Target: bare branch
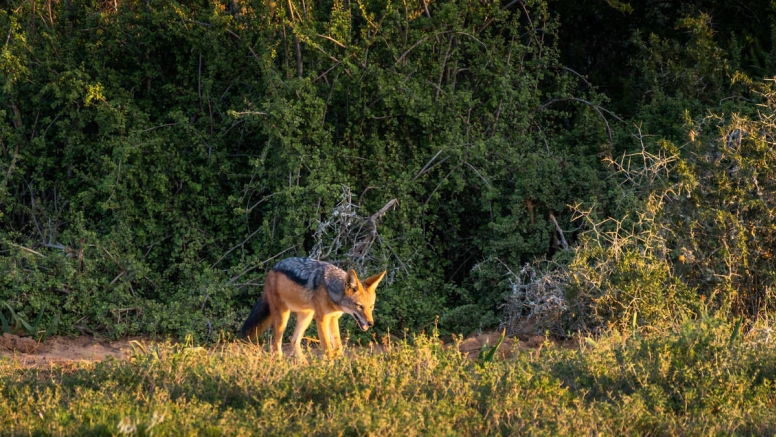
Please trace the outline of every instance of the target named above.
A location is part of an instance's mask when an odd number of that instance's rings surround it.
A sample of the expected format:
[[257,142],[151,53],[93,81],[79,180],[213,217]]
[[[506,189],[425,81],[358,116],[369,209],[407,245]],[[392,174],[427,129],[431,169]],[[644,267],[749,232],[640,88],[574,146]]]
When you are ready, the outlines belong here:
[[609,138],[610,144],[613,144],[613,137],[611,129],[609,124],[606,118],[603,114],[602,111],[608,114],[619,121],[625,123],[622,119],[618,117],[610,111],[600,106],[583,99],[574,97],[569,97],[565,98],[556,98],[549,101],[541,105],[539,109],[544,109],[553,104],[562,101],[574,101],[586,104],[595,110],[599,115],[603,121],[605,125]]
[[212,269],[230,253],[239,247],[243,247],[246,242],[252,238],[255,234],[259,232],[262,228],[260,227],[243,240],[241,243],[233,247],[224,253],[217,261],[212,264],[210,268]]
[[[430,166],[437,157],[441,154],[444,149],[440,149],[424,166],[413,178],[413,181],[430,170],[429,166]],[[442,162],[447,159],[446,157]]]
[[429,18],[431,18],[429,10],[427,4],[426,0],[420,0],[421,3],[424,9],[426,17]]
[[253,270],[263,266],[268,263],[268,262],[277,258],[283,254],[291,250],[296,248],[296,245],[294,245],[265,260],[260,263],[250,266],[238,274],[233,277],[228,281],[227,281],[226,285],[229,285],[233,283],[238,279],[247,273]]
[[319,34],[317,34],[317,36],[328,40],[334,43],[340,47],[344,49],[348,47],[344,44],[331,37],[325,35]]
[[518,3],[523,3],[524,0],[514,0],[500,7],[502,8],[500,9],[505,10],[513,6]]
[[32,249],[19,245],[12,243],[9,242],[10,245],[18,248],[26,252],[36,255],[40,257],[45,257],[44,255]]
[[476,168],[466,161],[462,160],[463,163],[465,164],[475,172],[482,180],[488,188],[491,188],[491,186],[487,180],[485,178]]
[[0,185],[0,193],[4,190],[7,185],[8,181],[9,181],[13,170],[18,157],[19,147],[18,142],[17,144],[11,162],[9,166],[5,177],[3,181]]
[[564,236],[563,231],[560,227],[556,219],[553,214],[550,214],[549,217],[554,224],[555,226],[556,232],[557,232],[560,239],[563,250],[569,250],[569,246]]

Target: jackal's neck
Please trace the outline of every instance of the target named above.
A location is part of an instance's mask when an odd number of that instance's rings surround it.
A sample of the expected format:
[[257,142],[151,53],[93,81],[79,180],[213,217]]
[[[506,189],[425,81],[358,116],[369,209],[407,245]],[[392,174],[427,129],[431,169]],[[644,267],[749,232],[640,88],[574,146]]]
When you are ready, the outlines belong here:
[[331,300],[337,304],[339,304],[344,296],[345,286],[347,278],[347,275],[345,271],[331,264],[326,263],[322,269],[323,282]]

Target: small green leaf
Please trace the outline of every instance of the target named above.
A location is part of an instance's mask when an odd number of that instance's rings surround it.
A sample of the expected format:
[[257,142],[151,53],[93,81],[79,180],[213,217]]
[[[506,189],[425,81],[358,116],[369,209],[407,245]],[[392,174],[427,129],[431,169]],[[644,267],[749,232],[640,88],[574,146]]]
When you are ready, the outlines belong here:
[[32,334],[36,334],[38,330],[44,314],[46,307],[42,308],[39,314],[36,319],[32,325],[32,332],[29,333]]
[[482,365],[487,362],[493,362],[495,359],[495,355],[498,349],[503,342],[505,338],[506,330],[504,329],[501,334],[498,341],[495,346],[489,347],[486,342],[481,349],[478,355],[477,360],[478,364]]

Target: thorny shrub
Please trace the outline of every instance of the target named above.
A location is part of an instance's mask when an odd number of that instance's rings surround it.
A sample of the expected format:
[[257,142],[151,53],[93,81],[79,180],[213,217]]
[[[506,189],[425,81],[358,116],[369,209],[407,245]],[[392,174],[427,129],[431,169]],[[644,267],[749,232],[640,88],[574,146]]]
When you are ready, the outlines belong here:
[[638,136],[642,149],[608,161],[621,181],[621,210],[625,212],[618,218],[598,219],[594,208],[574,204],[575,220],[582,220],[586,227],[568,265],[539,274],[532,266],[522,270],[507,306],[507,326],[516,326],[531,318],[540,327],[558,332],[594,331],[613,326],[626,327],[635,322],[646,329],[657,329],[685,316],[717,311],[726,317],[745,316],[753,323],[775,308],[776,262],[773,255],[776,236],[773,220],[776,210],[776,95],[772,81],[755,85],[759,98],[753,117],[737,114],[714,114],[697,119],[686,117],[687,142],[681,149],[665,139],[646,146],[644,137]]

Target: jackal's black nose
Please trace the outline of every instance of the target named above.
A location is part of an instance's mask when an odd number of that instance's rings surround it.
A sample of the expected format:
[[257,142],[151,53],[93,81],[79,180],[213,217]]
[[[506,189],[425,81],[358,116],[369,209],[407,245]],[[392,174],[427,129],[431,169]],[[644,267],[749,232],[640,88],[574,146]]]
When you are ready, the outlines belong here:
[[368,326],[371,327],[375,326],[374,325],[374,322],[368,322]]

